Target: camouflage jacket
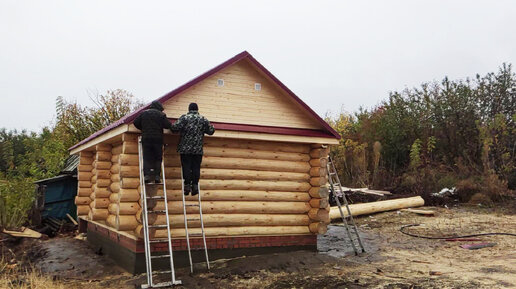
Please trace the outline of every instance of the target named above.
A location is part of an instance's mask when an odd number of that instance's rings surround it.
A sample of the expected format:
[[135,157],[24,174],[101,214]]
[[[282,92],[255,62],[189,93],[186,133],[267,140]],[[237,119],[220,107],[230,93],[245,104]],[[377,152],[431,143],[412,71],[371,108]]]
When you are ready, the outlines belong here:
[[213,135],[215,130],[214,128],[206,118],[200,115],[198,111],[190,111],[185,115],[183,115],[172,125],[171,130],[180,132],[180,140],[176,151],[181,154],[188,154],[203,155],[203,144],[204,134]]

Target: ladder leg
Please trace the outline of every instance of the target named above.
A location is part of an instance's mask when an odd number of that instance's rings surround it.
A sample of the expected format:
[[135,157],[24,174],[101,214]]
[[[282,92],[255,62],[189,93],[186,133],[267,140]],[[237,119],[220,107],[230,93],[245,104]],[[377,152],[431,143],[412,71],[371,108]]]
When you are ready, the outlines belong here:
[[199,188],[198,198],[199,212],[201,227],[201,229],[204,246],[205,255],[206,259],[207,269],[210,270],[210,266],[209,261],[207,244],[206,243],[206,239],[203,221],[202,209],[201,202],[201,198],[200,187],[198,184]]
[[190,270],[192,274],[193,272],[193,265],[191,253],[190,243],[189,239],[188,222],[186,211],[186,204],[184,192],[184,183],[182,165],[181,167],[181,180],[182,188],[181,193],[182,191],[182,200],[184,217],[185,231],[186,240],[188,253],[190,265]]

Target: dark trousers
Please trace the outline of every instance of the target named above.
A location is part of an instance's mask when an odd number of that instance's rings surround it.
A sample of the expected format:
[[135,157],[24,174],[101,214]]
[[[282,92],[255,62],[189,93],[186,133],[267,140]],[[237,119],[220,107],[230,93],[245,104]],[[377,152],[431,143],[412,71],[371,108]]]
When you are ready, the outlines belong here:
[[182,167],[183,177],[185,184],[191,184],[195,185],[198,184],[200,176],[200,169],[202,161],[202,155],[186,154],[181,154],[181,163]]
[[148,176],[152,179],[154,177],[160,177],[162,157],[163,141],[161,140],[142,140],[143,156],[144,166],[143,164],[144,170],[144,175]]

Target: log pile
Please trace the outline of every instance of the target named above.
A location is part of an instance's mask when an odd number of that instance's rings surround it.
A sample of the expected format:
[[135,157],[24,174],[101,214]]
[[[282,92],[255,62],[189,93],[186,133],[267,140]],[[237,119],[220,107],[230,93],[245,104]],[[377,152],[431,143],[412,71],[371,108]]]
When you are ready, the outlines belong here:
[[[360,215],[378,213],[376,212],[381,212],[406,208],[423,206],[424,202],[423,198],[419,196],[414,197],[397,199],[396,199],[366,203],[353,204],[349,205],[352,216],[356,216]],[[330,217],[332,220],[336,219],[340,219],[341,217],[338,207],[332,207],[330,213]],[[347,215],[347,211],[343,207],[343,212],[346,217]]]

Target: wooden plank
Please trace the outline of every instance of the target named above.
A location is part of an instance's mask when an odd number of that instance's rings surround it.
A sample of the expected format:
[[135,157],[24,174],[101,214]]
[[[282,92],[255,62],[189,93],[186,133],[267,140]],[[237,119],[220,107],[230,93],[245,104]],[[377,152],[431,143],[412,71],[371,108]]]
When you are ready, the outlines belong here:
[[402,209],[399,211],[405,212],[409,212],[421,215],[435,215],[435,211],[430,210],[416,209],[409,208],[407,209]]
[[2,232],[11,236],[16,237],[36,238],[41,238],[42,236],[42,234],[40,233],[25,227],[21,227],[21,231],[17,231],[5,230],[5,228]]

